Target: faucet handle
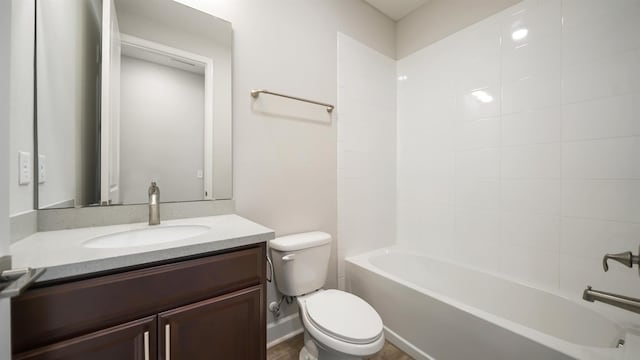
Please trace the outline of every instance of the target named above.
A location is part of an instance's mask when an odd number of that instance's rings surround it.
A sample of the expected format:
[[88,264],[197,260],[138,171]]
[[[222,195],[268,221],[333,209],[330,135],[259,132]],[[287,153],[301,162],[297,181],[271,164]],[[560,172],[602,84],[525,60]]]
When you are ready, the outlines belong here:
[[607,263],[609,259],[614,260],[621,263],[630,268],[635,264],[639,264],[639,257],[634,255],[633,255],[631,251],[615,254],[606,254],[603,258],[602,262],[604,271],[607,272],[609,268],[608,263]]

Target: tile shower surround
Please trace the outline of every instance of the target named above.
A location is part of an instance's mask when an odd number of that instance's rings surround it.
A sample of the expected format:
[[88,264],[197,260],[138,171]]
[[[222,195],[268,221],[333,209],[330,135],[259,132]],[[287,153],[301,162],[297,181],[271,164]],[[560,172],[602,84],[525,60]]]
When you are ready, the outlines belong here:
[[640,0],[527,0],[398,61],[397,190],[397,223],[398,243],[441,257],[506,276],[578,299],[587,284],[603,290],[639,297],[638,272],[615,264],[607,274],[602,271],[601,260],[605,252],[637,251],[640,240],[640,36]]

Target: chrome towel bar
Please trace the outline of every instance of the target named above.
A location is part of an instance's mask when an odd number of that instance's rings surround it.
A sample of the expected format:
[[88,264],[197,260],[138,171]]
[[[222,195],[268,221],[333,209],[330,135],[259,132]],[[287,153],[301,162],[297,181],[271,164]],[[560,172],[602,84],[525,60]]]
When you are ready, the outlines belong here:
[[258,98],[260,94],[265,94],[282,97],[299,101],[318,105],[326,107],[327,112],[331,114],[334,109],[334,105],[329,104],[316,101],[302,98],[283,94],[277,93],[264,89],[255,89],[251,91],[251,96],[254,98]]

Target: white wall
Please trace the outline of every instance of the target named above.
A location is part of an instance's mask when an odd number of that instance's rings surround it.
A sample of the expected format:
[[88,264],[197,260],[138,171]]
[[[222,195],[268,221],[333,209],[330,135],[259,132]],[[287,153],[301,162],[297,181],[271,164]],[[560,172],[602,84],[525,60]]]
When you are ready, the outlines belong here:
[[157,181],[161,191],[162,202],[200,200],[204,199],[204,183],[202,177],[197,177],[198,170],[204,173],[204,75],[191,72],[134,58],[123,56],[121,64],[120,140],[121,152],[121,201],[125,204],[147,203],[148,199],[147,190],[151,181]]
[[[233,125],[234,171],[234,196],[238,213],[272,228],[280,235],[312,230],[323,230],[337,236],[337,130],[334,121],[329,122],[325,109],[314,107],[304,107],[292,101],[282,101],[266,96],[253,103],[249,93],[252,88],[264,88],[333,103],[337,101],[337,56],[336,37],[339,30],[392,58],[394,54],[394,23],[374,9],[358,0],[299,1],[295,0],[279,0],[275,1],[245,0],[218,2],[199,0],[182,0],[182,2],[232,22],[234,31],[234,121]],[[335,247],[327,287],[337,287]],[[321,121],[307,121],[297,118],[310,114]],[[272,112],[253,110],[252,104],[270,108]],[[275,298],[274,289],[270,285],[268,297],[270,301]],[[292,313],[295,309],[288,307],[282,315]]]
[[[91,2],[83,1],[67,0],[54,2],[48,1],[39,1],[37,11],[37,64],[38,152],[45,156],[46,174],[46,183],[38,185],[38,200],[40,208],[54,207],[63,203],[74,202],[80,206],[96,202],[97,187],[96,178],[96,140],[97,108],[96,83],[99,72],[99,62],[97,55],[100,39],[98,19]],[[33,47],[33,39],[29,44]]]
[[450,35],[451,34],[517,3],[522,0],[431,0],[424,5],[403,18],[397,23],[396,46],[396,58],[400,59],[433,43]]
[[11,125],[9,129],[11,136],[6,139],[10,142],[9,163],[5,169],[9,170],[9,175],[10,211],[12,215],[32,210],[34,206],[33,192],[34,186],[33,180],[30,185],[19,185],[18,180],[18,151],[30,152],[33,162],[33,130],[33,109],[34,105],[33,88],[34,76],[33,72],[34,46],[34,19],[35,3],[31,1],[12,0],[9,7],[11,11],[11,21],[4,23],[11,27],[11,47],[6,54],[10,56],[11,65],[10,84],[10,100],[7,104],[10,110]]
[[393,245],[395,241],[396,203],[396,61],[341,33],[338,36],[338,159],[338,279],[341,288],[344,281],[344,258],[378,248]]
[[[9,179],[10,171],[5,170],[10,166],[9,156],[10,150],[10,88],[10,58],[12,27],[12,2],[2,1],[0,5],[0,169],[4,169],[0,173],[0,256],[8,254],[10,242],[9,238]],[[10,314],[10,299],[1,299],[0,304],[0,360],[7,360],[11,359]]]
[[[582,291],[588,283],[595,288],[640,297],[637,271],[613,264],[609,273],[602,272],[601,260],[605,252],[636,251],[640,237],[640,81],[640,40],[636,35],[640,30],[640,0],[527,0],[411,55],[399,61],[398,74],[408,78],[399,85],[398,164],[398,239],[401,244],[418,248],[430,254],[494,272],[580,300]],[[528,36],[518,42],[512,38],[512,32],[522,28],[528,28]],[[613,314],[631,322],[629,313],[595,304]],[[471,95],[478,90],[490,94],[494,100],[484,103],[488,97]]]

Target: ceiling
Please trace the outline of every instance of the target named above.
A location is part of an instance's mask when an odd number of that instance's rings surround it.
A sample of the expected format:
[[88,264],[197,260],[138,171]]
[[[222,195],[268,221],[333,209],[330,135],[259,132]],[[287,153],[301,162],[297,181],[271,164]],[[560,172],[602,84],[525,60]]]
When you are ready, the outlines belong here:
[[383,13],[391,18],[396,21],[400,20],[414,10],[420,7],[431,0],[363,0],[365,1]]

